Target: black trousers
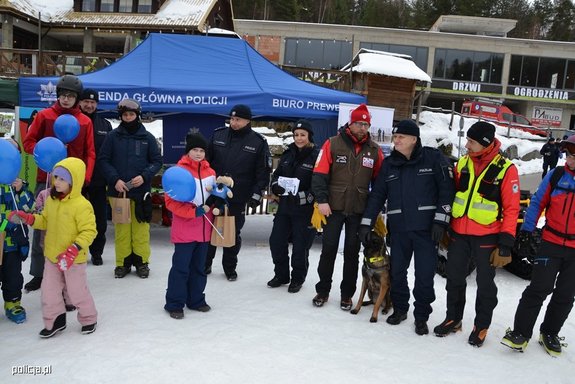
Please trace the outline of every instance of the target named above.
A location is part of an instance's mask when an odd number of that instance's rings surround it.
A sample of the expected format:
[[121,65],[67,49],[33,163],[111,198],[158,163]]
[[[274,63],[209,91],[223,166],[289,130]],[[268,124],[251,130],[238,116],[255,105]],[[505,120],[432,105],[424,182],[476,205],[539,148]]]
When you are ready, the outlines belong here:
[[479,329],[488,328],[491,324],[493,312],[498,303],[497,296],[497,287],[494,280],[495,274],[495,269],[490,263],[490,255],[497,245],[498,234],[484,236],[462,235],[453,233],[448,250],[448,257],[446,269],[447,275],[446,289],[447,293],[447,319],[462,320],[466,299],[466,281],[470,257],[476,265],[476,277],[477,289],[475,305],[475,316],[474,325]]
[[328,296],[331,289],[333,272],[341,233],[345,224],[343,278],[340,285],[341,295],[342,298],[352,298],[356,290],[358,271],[360,243],[357,233],[361,219],[361,215],[353,215],[347,216],[340,212],[333,212],[330,216],[326,218],[327,224],[323,227],[322,244],[322,248],[318,268],[318,273],[320,280],[316,285],[316,293]]
[[390,292],[394,310],[405,313],[409,310],[410,291],[409,290],[407,273],[413,254],[415,265],[414,271],[415,279],[413,294],[415,299],[414,306],[414,316],[415,320],[427,321],[432,311],[431,304],[435,301],[434,278],[438,260],[436,244],[432,241],[430,231],[403,232],[391,233],[391,292]]
[[[30,276],[43,278],[44,264],[45,260],[41,238],[42,238],[42,230],[33,229],[33,234],[31,250],[30,255]],[[46,188],[46,183],[37,183],[34,194],[36,198],[40,192]]]
[[277,214],[274,218],[274,222],[269,239],[270,250],[274,264],[274,275],[284,281],[290,280],[289,242],[291,238],[292,247],[291,264],[292,269],[291,274],[291,280],[296,282],[303,283],[307,275],[309,263],[308,259],[309,249],[312,245],[315,234],[315,229],[310,226],[310,217],[306,215]]
[[544,319],[540,327],[540,331],[547,334],[558,335],[573,306],[575,294],[575,249],[564,247],[543,240],[534,261],[531,283],[525,288],[516,311],[514,322],[514,330],[519,332],[528,339],[532,337],[533,329],[543,303],[549,294],[552,295],[546,310]]
[[[238,257],[241,247],[241,230],[245,223],[245,203],[230,203],[228,208],[229,215],[234,216],[236,229],[236,243],[234,247],[223,248],[222,263],[225,275],[228,275],[236,271],[238,261]],[[206,267],[211,267],[216,253],[216,247],[209,245],[206,260]]]
[[22,265],[22,256],[19,251],[14,251],[12,252],[4,252],[3,257],[3,262],[0,266],[0,279],[3,298],[5,302],[15,301],[19,301],[21,300],[23,284]]
[[89,248],[91,256],[102,256],[106,241],[107,219],[107,203],[106,186],[88,186],[86,189],[88,199],[92,205],[94,212],[96,221],[97,235],[93,242]]

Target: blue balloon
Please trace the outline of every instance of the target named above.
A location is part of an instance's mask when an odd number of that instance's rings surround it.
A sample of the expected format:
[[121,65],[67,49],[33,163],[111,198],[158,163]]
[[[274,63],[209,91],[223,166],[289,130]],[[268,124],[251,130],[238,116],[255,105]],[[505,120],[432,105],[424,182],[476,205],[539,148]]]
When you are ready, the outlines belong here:
[[73,115],[67,114],[63,114],[56,119],[54,123],[54,132],[57,138],[58,138],[64,143],[68,143],[72,141],[76,138],[78,134],[80,129],[80,125],[77,119]]
[[44,171],[50,173],[56,164],[67,157],[67,150],[63,142],[57,138],[53,137],[45,137],[38,142],[34,148],[33,155],[34,153],[34,159],[38,167]]
[[11,184],[17,177],[20,171],[21,163],[21,157],[19,152],[17,148],[10,142],[6,140],[0,139],[0,184]]
[[196,183],[194,178],[189,171],[179,166],[173,166],[165,171],[162,177],[162,185],[165,192],[171,199],[181,202],[190,202],[194,199],[196,191]]

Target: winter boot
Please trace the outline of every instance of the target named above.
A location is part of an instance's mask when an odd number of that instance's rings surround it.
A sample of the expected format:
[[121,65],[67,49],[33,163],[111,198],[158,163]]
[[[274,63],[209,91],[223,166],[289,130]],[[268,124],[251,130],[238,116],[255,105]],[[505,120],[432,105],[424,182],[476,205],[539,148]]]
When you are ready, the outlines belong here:
[[89,334],[95,332],[97,323],[93,323],[93,324],[82,326],[81,331],[82,334]]
[[559,337],[558,335],[554,335],[543,333],[540,334],[539,344],[542,345],[546,352],[553,357],[558,357],[561,353],[562,346],[566,346],[566,344],[561,342],[564,340],[564,337]]
[[17,324],[23,323],[26,319],[26,312],[24,308],[20,304],[20,300],[14,301],[5,302],[4,306],[6,317]]
[[319,293],[312,299],[314,306],[319,307],[321,307],[328,301],[329,295],[324,295]]
[[144,279],[149,277],[150,270],[147,263],[143,263],[143,264],[137,266],[136,268],[136,272],[137,276],[143,279]]
[[98,266],[103,265],[103,260],[101,255],[92,255],[91,260],[93,265]]
[[237,280],[238,276],[236,271],[233,271],[229,273],[226,273],[226,277],[228,281],[232,282]]
[[24,289],[28,292],[34,291],[40,289],[42,281],[42,277],[33,277],[29,282],[25,284]]
[[520,333],[518,331],[514,331],[508,328],[504,337],[502,339],[500,343],[516,351],[520,352],[524,352],[528,344],[529,340]]
[[115,278],[124,278],[128,273],[129,275],[131,267],[121,266],[117,266],[114,272]]
[[62,314],[58,316],[54,322],[52,329],[49,330],[45,328],[41,330],[39,334],[41,338],[49,338],[62,331],[67,328],[66,327],[66,313],[62,313]]
[[348,297],[342,297],[340,301],[340,308],[345,311],[350,311],[353,305],[352,298]]
[[397,325],[407,319],[407,314],[403,312],[395,311],[394,311],[392,315],[389,316],[386,320],[387,323],[393,325]]
[[481,329],[474,326],[473,330],[470,335],[468,341],[469,344],[476,347],[481,347],[483,344],[485,340],[487,333],[488,329],[487,328],[483,328]]
[[427,335],[429,332],[428,326],[426,321],[422,320],[415,320],[415,333],[418,335]]
[[268,287],[272,288],[276,288],[281,286],[282,285],[287,284],[290,282],[289,278],[285,279],[282,279],[276,276],[274,276],[271,280],[267,282]]
[[288,292],[291,293],[295,293],[299,292],[302,287],[303,283],[304,282],[300,282],[292,280],[288,288]]
[[454,333],[461,330],[462,326],[462,324],[461,320],[455,320],[445,319],[443,322],[434,328],[434,334],[438,337],[443,337],[447,336],[451,333]]
[[184,318],[184,313],[182,309],[178,309],[174,310],[167,310],[171,318],[178,320],[180,320]]

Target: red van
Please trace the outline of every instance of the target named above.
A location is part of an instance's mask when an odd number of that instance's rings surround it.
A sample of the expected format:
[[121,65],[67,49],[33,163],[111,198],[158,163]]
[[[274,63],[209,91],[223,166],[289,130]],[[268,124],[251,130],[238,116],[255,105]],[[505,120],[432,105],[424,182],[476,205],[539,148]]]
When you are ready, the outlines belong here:
[[492,122],[502,126],[509,126],[514,129],[518,129],[539,136],[546,137],[548,132],[535,126],[525,117],[512,111],[500,102],[489,100],[466,100],[462,106],[462,115],[466,115]]

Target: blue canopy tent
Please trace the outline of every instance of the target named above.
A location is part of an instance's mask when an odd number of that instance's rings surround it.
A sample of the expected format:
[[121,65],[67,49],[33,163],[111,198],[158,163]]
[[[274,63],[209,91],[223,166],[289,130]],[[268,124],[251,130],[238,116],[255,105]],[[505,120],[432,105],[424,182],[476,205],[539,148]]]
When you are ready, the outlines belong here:
[[[256,119],[267,120],[307,118],[314,121],[314,129],[318,128],[319,139],[334,134],[340,102],[356,104],[365,102],[364,96],[328,89],[302,81],[283,71],[263,57],[244,40],[216,37],[168,34],[151,34],[139,46],[120,60],[101,70],[80,76],[85,88],[97,89],[100,98],[99,109],[114,110],[121,99],[132,98],[141,101],[143,111],[159,114],[196,114],[217,116],[220,124],[209,127],[197,127],[209,135],[214,128],[222,125],[232,106],[240,103],[250,106]],[[50,106],[56,99],[55,86],[58,78],[20,78],[19,85],[19,106],[40,108]],[[178,116],[177,121],[194,121],[194,116]],[[164,139],[170,129],[164,125]],[[195,124],[188,123],[183,132]],[[327,119],[330,129],[325,129]]]

